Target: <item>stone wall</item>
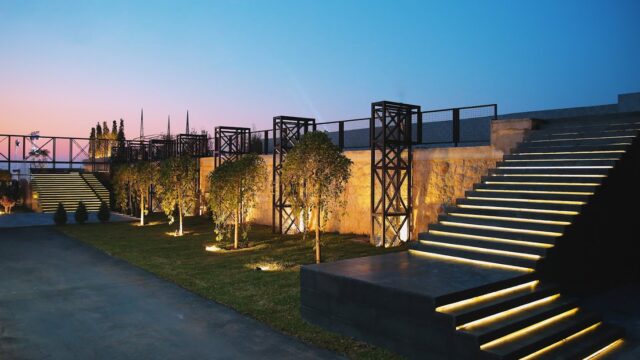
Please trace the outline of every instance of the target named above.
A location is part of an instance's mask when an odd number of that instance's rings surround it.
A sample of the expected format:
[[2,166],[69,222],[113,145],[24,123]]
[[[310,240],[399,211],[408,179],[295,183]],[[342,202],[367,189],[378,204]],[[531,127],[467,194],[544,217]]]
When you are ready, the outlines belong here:
[[[492,146],[433,148],[414,148],[413,163],[413,189],[414,229],[412,238],[416,239],[417,233],[426,231],[429,224],[435,222],[439,213],[444,205],[452,204],[484,176],[507,153],[520,141],[526,132],[535,125],[531,119],[498,120],[492,123]],[[344,198],[345,207],[332,214],[324,230],[366,235],[370,234],[370,150],[347,150],[344,154],[353,161],[352,176],[346,187]],[[256,208],[249,214],[249,220],[257,224],[272,225],[272,155],[262,155],[268,171],[268,175],[264,182],[264,189],[259,195]],[[214,167],[212,158],[201,159],[201,184],[206,184],[206,175]]]

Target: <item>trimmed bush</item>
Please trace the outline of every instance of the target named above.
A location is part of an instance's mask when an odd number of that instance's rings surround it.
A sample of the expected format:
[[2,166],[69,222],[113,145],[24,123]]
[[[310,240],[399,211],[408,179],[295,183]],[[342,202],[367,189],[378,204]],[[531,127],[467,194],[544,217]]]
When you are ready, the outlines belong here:
[[65,209],[62,203],[60,201],[59,203],[56,211],[54,214],[53,219],[56,225],[63,225],[67,223],[67,214]]
[[97,216],[100,222],[108,222],[110,218],[111,213],[109,208],[107,204],[103,201],[102,200]]
[[80,201],[75,212],[74,216],[76,223],[80,224],[84,224],[88,219],[88,213],[85,204],[81,201]]

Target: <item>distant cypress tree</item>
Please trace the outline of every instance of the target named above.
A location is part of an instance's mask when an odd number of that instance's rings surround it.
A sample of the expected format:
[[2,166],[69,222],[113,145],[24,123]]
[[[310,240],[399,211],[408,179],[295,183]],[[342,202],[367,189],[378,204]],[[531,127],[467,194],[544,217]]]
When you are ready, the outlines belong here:
[[118,130],[117,136],[117,140],[120,142],[124,142],[126,140],[124,130],[124,120],[122,119],[120,119],[120,124]]
[[111,133],[111,138],[112,140],[116,140],[117,139],[118,131],[117,124],[116,120],[113,120],[112,124]]
[[81,201],[80,201],[76,210],[74,216],[76,223],[80,224],[84,224],[87,221],[88,217],[88,213],[85,204]]
[[106,121],[103,121],[103,124],[102,129],[105,140],[109,136],[110,132],[108,125]]
[[95,157],[100,159],[103,155],[103,142],[102,140],[104,139],[102,126],[98,123],[97,123],[96,128],[96,132],[95,153]]
[[60,201],[59,203],[55,213],[54,214],[53,219],[56,225],[62,225],[66,224],[67,220],[67,214],[65,209],[62,203]]
[[96,139],[102,139],[103,137],[103,133],[101,125],[98,123],[97,122],[96,129]]
[[89,139],[90,144],[89,145],[89,154],[91,157],[95,156],[95,150],[96,128],[92,126]]

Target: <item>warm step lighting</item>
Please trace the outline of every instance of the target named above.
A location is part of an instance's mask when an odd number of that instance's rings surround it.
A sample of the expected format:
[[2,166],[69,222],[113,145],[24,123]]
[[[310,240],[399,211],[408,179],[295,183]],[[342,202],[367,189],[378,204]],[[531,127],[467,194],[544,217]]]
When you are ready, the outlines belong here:
[[552,162],[573,161],[616,161],[620,159],[618,158],[577,158],[575,159],[508,159],[503,161],[508,162]]
[[577,192],[555,191],[529,190],[515,190],[493,189],[475,189],[475,191],[482,192],[490,192],[513,193],[517,193],[540,194],[549,194],[570,195],[593,195],[593,192]]
[[635,135],[621,135],[619,136],[614,136],[594,137],[572,138],[547,139],[532,140],[528,142],[530,142],[534,143],[539,142],[551,142],[566,141],[587,140],[595,140],[612,139],[616,139],[635,138]]
[[482,215],[474,214],[458,213],[452,212],[447,215],[470,218],[475,218],[495,220],[500,220],[518,222],[533,223],[555,225],[562,225],[562,226],[571,224],[570,222],[562,221],[543,220],[535,219],[530,219],[513,217],[499,216]]
[[430,234],[443,236],[463,238],[467,238],[476,240],[498,242],[517,245],[536,247],[545,248],[549,248],[553,247],[553,245],[545,243],[529,242],[527,241],[508,239],[494,237],[490,237],[475,235],[449,232],[434,230],[429,230]]
[[542,203],[554,204],[575,205],[583,205],[586,203],[582,201],[574,201],[554,200],[532,199],[507,198],[502,198],[480,197],[467,197],[467,199],[476,200],[504,201],[505,202],[519,202]]
[[539,350],[520,359],[521,360],[529,360],[534,359],[552,350],[564,345],[573,340],[593,331],[603,324],[600,322],[594,324],[563,339]]
[[539,174],[495,174],[492,176],[509,177],[570,177],[591,178],[604,178],[608,175],[598,174],[546,174],[543,173]]
[[575,308],[539,322],[521,329],[497,339],[486,343],[480,346],[481,350],[486,350],[496,346],[505,342],[511,341],[520,337],[528,334],[534,331],[558,322],[569,317],[574,316],[578,312],[579,308]]
[[480,303],[488,301],[504,296],[512,294],[525,289],[534,290],[537,285],[539,284],[539,280],[535,280],[533,281],[511,287],[496,291],[474,297],[438,307],[436,309],[437,312],[446,313]]
[[488,316],[456,327],[456,330],[471,330],[478,327],[492,323],[494,323],[498,321],[537,307],[549,304],[559,298],[561,294],[557,294],[533,301],[529,303],[525,304]]
[[470,246],[454,244],[431,241],[421,240],[422,244],[453,249],[456,249],[474,252],[515,257],[527,259],[536,261],[540,259],[539,255],[515,252],[500,250]]
[[610,169],[614,167],[612,166],[531,166],[515,167],[511,167],[499,166],[498,169]]
[[444,225],[461,227],[470,228],[493,230],[507,232],[520,233],[536,235],[548,236],[553,237],[558,237],[562,235],[562,233],[523,229],[512,228],[496,226],[482,225],[463,223],[454,222],[446,221],[439,222]]
[[513,153],[513,155],[559,155],[580,154],[597,154],[620,153],[624,153],[627,151],[623,150],[603,150],[601,151],[575,151],[553,152],[533,152]]
[[501,182],[489,181],[485,181],[484,184],[491,185],[519,185],[542,186],[600,186],[600,183],[582,183],[578,182],[574,183],[560,182],[519,182],[509,181]]
[[498,263],[477,260],[460,257],[445,255],[410,249],[409,253],[424,257],[445,260],[465,264],[475,265],[487,267],[492,268],[525,272],[533,272],[534,269],[510,265]]
[[543,213],[548,214],[571,215],[576,215],[580,214],[576,211],[549,210],[543,209],[516,208],[512,207],[489,206],[477,205],[458,204],[457,207],[465,209],[475,209],[492,210],[509,211],[520,212]]
[[623,339],[619,339],[600,349],[588,356],[583,359],[584,360],[592,360],[597,358],[612,350],[617,347],[621,345],[624,341]]

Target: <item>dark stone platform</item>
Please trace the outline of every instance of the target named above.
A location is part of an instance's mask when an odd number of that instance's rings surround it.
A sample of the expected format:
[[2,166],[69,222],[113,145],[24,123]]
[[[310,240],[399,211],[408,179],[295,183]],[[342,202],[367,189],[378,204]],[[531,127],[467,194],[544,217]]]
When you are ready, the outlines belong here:
[[464,357],[473,352],[463,349],[451,349],[454,345],[453,338],[455,328],[450,317],[434,311],[436,307],[478,295],[521,282],[533,275],[529,273],[473,264],[462,264],[455,261],[428,257],[406,252],[338,261],[330,263],[302,266],[301,271],[301,313],[305,320],[323,327],[391,350],[413,358],[423,357],[447,359]]

